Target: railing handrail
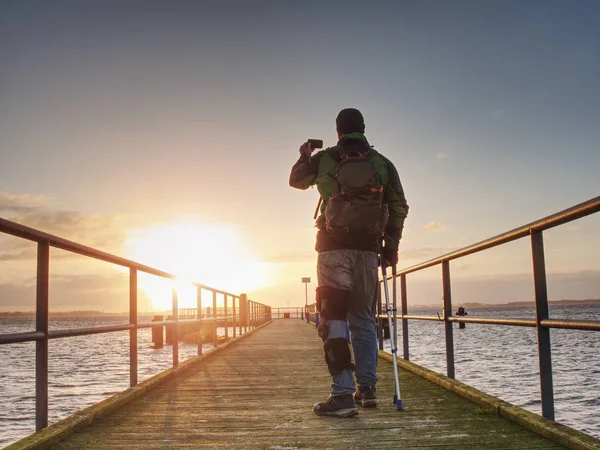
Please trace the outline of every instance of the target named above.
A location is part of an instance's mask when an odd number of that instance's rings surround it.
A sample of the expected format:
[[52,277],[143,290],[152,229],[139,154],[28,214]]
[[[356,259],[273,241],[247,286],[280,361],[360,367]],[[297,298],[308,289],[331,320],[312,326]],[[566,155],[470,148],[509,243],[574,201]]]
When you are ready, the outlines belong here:
[[501,245],[530,235],[532,230],[541,231],[587,216],[600,211],[600,195],[587,201],[509,231],[434,258],[398,271],[395,275],[388,275],[387,279],[391,280],[394,276],[398,277],[404,275],[434,266],[440,264],[444,261],[448,261]]
[[[543,231],[595,213],[600,212],[600,195],[582,203],[493,237],[429,260],[392,273],[386,277],[384,281],[392,281],[392,299],[391,312],[395,329],[397,330],[397,320],[402,319],[403,358],[409,360],[409,345],[408,320],[415,320],[439,322],[445,325],[447,376],[453,379],[455,375],[453,333],[452,324],[456,322],[460,324],[469,323],[488,325],[535,327],[537,331],[542,411],[544,417],[554,420],[554,405],[550,337],[550,329],[569,329],[591,331],[600,331],[600,321],[552,319],[549,316],[549,309],[544,252]],[[507,319],[476,317],[453,316],[451,290],[450,261],[529,236],[531,240],[531,249],[533,268],[534,294],[536,317],[532,319]],[[408,315],[407,275],[437,265],[442,265],[443,309],[442,315]],[[313,321],[318,326],[319,316],[314,303],[307,306],[307,321]],[[381,290],[379,290],[376,317],[381,325],[381,320],[388,317],[382,305]],[[397,283],[400,278],[401,313],[397,313]],[[383,351],[383,326],[378,326],[379,349]],[[379,283],[383,283],[384,279],[380,278]],[[389,336],[395,340],[398,336]]]
[[[48,426],[48,340],[53,339],[125,331],[129,331],[130,387],[138,384],[138,329],[152,327],[171,326],[173,345],[173,367],[178,366],[179,360],[178,329],[180,325],[191,324],[212,323],[214,343],[217,339],[217,325],[221,323],[224,328],[224,336],[227,341],[230,325],[235,338],[237,325],[240,335],[255,327],[271,319],[271,307],[248,299],[246,294],[237,295],[196,282],[191,283],[197,289],[197,318],[189,320],[179,320],[178,292],[173,287],[172,310],[173,319],[151,323],[138,323],[138,271],[172,280],[177,279],[176,275],[47,233],[4,219],[0,217],[0,232],[31,241],[37,242],[36,311],[35,331],[0,334],[0,345],[6,345],[22,342],[36,342],[36,360],[35,366],[36,432]],[[116,325],[58,330],[49,330],[49,299],[50,247],[58,248],[73,253],[129,268],[129,323]],[[202,317],[202,290],[212,291],[212,317]],[[217,294],[223,295],[223,315],[217,315]],[[202,345],[198,338],[198,354],[202,354]],[[227,306],[231,299],[231,307]],[[233,315],[227,314],[231,310]]]
[[[397,331],[397,319],[402,319],[403,358],[409,360],[409,347],[408,320],[425,320],[443,322],[445,327],[447,377],[455,378],[454,348],[452,323],[456,322],[518,326],[535,327],[537,331],[542,413],[543,417],[555,420],[550,337],[550,329],[555,328],[600,331],[600,321],[579,321],[550,319],[547,287],[543,237],[543,231],[595,213],[600,212],[600,195],[587,201],[496,236],[396,272],[386,277],[385,281],[392,280],[393,302],[392,308],[394,327]],[[531,240],[531,253],[532,257],[535,307],[536,315],[535,319],[505,319],[474,317],[453,316],[451,288],[450,261],[529,236]],[[438,265],[442,265],[443,311],[442,317],[426,316],[408,315],[407,275],[412,273]],[[400,278],[401,314],[397,315],[397,282]],[[383,333],[381,325],[378,329],[379,347],[383,351]],[[379,297],[377,318],[384,317],[380,298]],[[384,282],[383,277],[379,282]]]

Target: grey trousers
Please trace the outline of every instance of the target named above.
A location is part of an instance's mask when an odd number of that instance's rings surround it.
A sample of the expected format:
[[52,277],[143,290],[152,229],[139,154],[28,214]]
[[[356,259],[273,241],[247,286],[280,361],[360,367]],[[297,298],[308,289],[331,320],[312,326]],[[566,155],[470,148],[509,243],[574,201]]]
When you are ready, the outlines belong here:
[[[377,343],[375,313],[376,297],[378,282],[378,258],[375,252],[356,250],[335,250],[319,253],[317,265],[318,286],[326,286],[349,291],[348,299],[347,320],[349,326],[355,365],[357,383],[361,386],[375,386],[377,382]],[[355,388],[354,379],[352,373],[348,368],[333,376],[332,389],[331,395],[339,395],[354,392]],[[327,339],[347,337],[346,322],[332,319],[329,323],[329,333]]]

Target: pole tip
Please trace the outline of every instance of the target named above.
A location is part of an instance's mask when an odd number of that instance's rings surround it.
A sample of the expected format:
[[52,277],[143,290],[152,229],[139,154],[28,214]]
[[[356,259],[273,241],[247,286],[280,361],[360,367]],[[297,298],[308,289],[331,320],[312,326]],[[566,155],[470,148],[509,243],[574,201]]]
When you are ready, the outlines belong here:
[[403,406],[402,400],[400,399],[399,399],[395,402],[397,410],[400,411],[404,409]]

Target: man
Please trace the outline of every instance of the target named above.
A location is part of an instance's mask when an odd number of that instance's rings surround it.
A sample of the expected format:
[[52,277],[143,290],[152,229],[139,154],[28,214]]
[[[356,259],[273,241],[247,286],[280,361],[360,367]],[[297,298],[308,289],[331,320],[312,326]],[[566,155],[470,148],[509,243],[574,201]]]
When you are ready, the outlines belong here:
[[[373,407],[377,405],[376,391],[377,341],[375,315],[378,281],[378,252],[381,251],[386,265],[397,265],[398,247],[408,209],[400,179],[393,164],[370,146],[364,134],[365,126],[362,114],[357,109],[349,108],[341,111],[336,118],[336,127],[339,141],[337,145],[312,155],[313,149],[308,141],[300,147],[300,158],[293,167],[290,176],[290,186],[303,190],[316,184],[323,203],[316,223],[318,228],[316,247],[318,253],[317,272],[317,306],[322,319],[319,334],[324,342],[325,359],[333,380],[331,394],[327,400],[314,405],[313,410],[317,415],[348,417],[358,413],[356,406]],[[350,328],[355,365],[353,365],[346,334],[346,319]],[[352,370],[356,370],[357,386],[356,390]]]

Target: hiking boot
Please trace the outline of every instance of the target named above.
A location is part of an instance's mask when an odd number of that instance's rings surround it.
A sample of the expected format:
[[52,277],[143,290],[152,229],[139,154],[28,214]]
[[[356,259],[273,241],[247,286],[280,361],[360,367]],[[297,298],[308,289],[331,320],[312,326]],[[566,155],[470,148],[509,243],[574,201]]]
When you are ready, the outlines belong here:
[[355,401],[354,402],[353,394],[343,394],[345,395],[330,396],[326,401],[315,404],[313,408],[314,413],[320,416],[350,417],[358,414]]
[[377,407],[377,401],[376,390],[375,386],[358,386],[354,394],[354,399],[358,405],[362,405],[364,407]]

